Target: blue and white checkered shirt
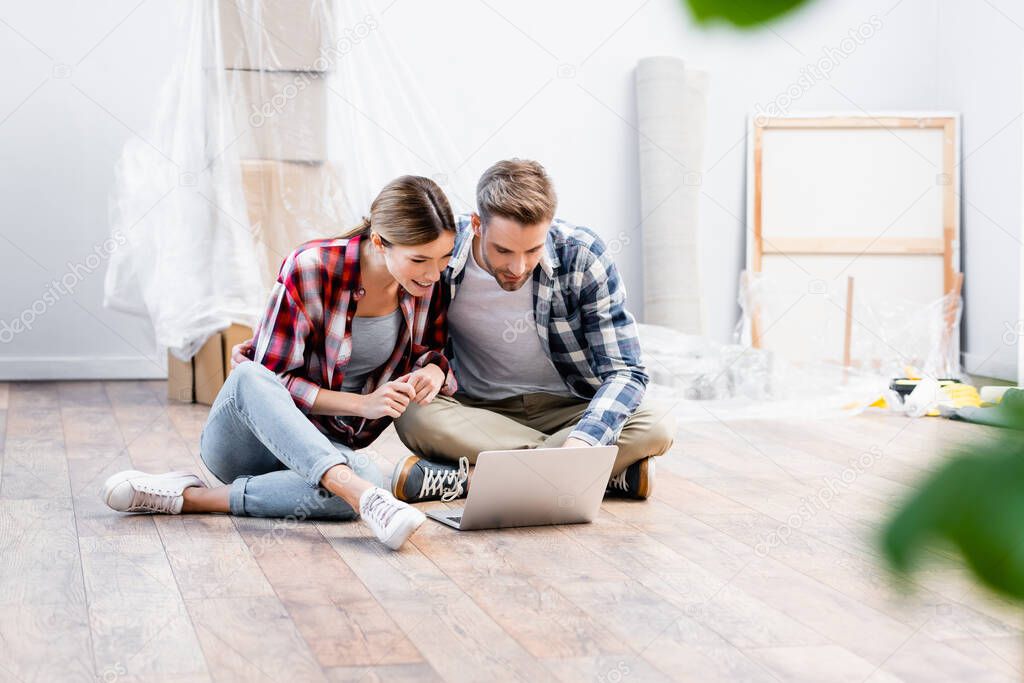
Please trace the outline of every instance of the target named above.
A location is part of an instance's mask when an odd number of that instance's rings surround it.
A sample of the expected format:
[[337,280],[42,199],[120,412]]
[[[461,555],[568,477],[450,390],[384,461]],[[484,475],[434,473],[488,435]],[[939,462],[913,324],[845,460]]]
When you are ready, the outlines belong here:
[[[544,253],[533,275],[535,324],[543,348],[573,394],[591,403],[570,436],[593,445],[607,445],[615,442],[625,421],[638,407],[646,390],[649,377],[642,363],[640,346],[634,317],[625,308],[626,293],[621,278],[603,241],[592,230],[555,219],[549,232]],[[453,256],[443,275],[454,300],[472,250],[471,215],[464,214],[457,217],[458,232]]]

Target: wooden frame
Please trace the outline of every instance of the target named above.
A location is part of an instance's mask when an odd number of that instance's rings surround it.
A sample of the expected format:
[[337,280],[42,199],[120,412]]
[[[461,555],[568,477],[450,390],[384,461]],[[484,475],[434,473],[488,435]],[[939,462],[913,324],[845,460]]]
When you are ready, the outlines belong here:
[[[945,294],[958,294],[962,276],[960,272],[960,215],[957,195],[960,182],[959,174],[960,118],[956,113],[890,114],[841,113],[832,115],[790,115],[769,118],[761,117],[752,118],[749,127],[748,163],[752,171],[752,182],[748,182],[747,239],[747,269],[754,273],[762,272],[764,254],[843,255],[920,255],[941,256],[943,260],[942,274],[943,292],[936,292],[936,299]],[[909,129],[941,129],[943,142],[941,174],[936,179],[941,186],[941,237],[879,237],[874,239],[855,236],[814,237],[798,236],[764,238],[764,181],[762,176],[765,131],[772,129]],[[761,347],[760,313],[755,309],[751,314],[751,342],[754,347]],[[949,336],[955,340],[952,328],[955,324],[955,310],[947,318]],[[884,226],[879,226],[878,234],[885,233]]]

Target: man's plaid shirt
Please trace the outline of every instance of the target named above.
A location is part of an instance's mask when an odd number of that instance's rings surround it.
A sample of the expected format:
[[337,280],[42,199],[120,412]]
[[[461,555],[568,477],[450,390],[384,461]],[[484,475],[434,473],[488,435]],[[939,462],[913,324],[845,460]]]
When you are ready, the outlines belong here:
[[[390,423],[392,418],[368,419],[351,416],[309,415],[321,386],[340,392],[352,349],[351,322],[356,313],[359,283],[359,236],[349,239],[323,239],[306,242],[293,251],[283,262],[265,312],[254,333],[255,360],[276,373],[291,395],[295,403],[322,432],[354,448],[367,447]],[[447,295],[439,283],[428,297],[417,298],[400,288],[398,302],[405,316],[395,348],[387,362],[367,380],[363,393],[370,393],[381,385],[428,363],[437,364],[449,378],[440,392],[449,395],[457,388],[443,351],[447,338]]]
[[[543,257],[533,274],[534,322],[543,347],[571,392],[591,403],[571,435],[594,446],[615,443],[625,421],[638,407],[644,395],[649,377],[642,363],[638,333],[634,318],[625,308],[626,294],[620,276],[604,243],[593,231],[555,219],[549,232]],[[454,254],[442,277],[454,298],[464,275],[466,262],[472,252],[471,215],[465,214],[457,217],[458,232]]]

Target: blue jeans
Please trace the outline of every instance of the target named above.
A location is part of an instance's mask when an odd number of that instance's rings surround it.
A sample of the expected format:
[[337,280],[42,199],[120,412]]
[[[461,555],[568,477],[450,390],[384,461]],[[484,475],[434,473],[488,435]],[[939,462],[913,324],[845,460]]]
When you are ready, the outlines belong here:
[[318,484],[328,469],[341,464],[348,465],[359,476],[378,486],[383,485],[380,471],[366,454],[357,454],[349,446],[326,437],[295,405],[290,394],[274,373],[259,363],[245,361],[231,372],[212,406],[200,439],[200,455],[210,471],[224,483],[230,483],[229,510],[232,515],[308,519],[350,520],[358,516],[351,506]]

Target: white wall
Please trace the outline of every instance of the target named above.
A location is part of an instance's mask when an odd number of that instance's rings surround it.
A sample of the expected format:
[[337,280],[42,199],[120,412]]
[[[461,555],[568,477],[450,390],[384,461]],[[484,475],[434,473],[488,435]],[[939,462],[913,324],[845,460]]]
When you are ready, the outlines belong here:
[[[109,235],[107,211],[115,161],[127,136],[144,132],[163,76],[175,54],[168,48],[168,7],[162,3],[129,1],[27,3],[4,0],[0,4],[0,58],[4,87],[0,89],[0,222],[0,378],[105,377],[159,377],[165,374],[165,361],[156,352],[148,322],[102,309],[104,264],[102,243]],[[65,295],[52,283],[63,279],[72,292]],[[30,329],[14,332],[15,320],[28,322]]]
[[[496,159],[511,156],[537,157],[552,171],[561,196],[561,217],[590,226],[611,240],[624,231],[634,238],[619,259],[635,311],[642,314],[637,166],[633,69],[639,57],[661,54],[678,56],[711,73],[708,135],[700,223],[702,274],[712,337],[730,339],[737,316],[737,274],[744,261],[745,120],[748,113],[767,106],[794,85],[801,94],[788,110],[892,111],[950,109],[964,112],[964,256],[966,304],[964,346],[969,371],[1015,378],[1015,350],[1003,342],[1006,323],[1018,320],[1018,244],[1020,215],[1020,48],[1024,13],[1003,0],[989,4],[960,0],[870,0],[861,3],[823,0],[768,29],[751,33],[695,27],[681,0],[637,0],[616,5],[532,0],[505,4],[464,0],[439,5],[398,0],[381,18],[381,26],[401,48],[459,137],[476,173]],[[834,55],[831,75],[806,79],[807,68],[828,54]],[[850,50],[849,33],[863,24],[871,25],[873,35]],[[572,65],[571,78],[559,78],[560,64]],[[459,37],[458,41],[439,42],[438,32]],[[1000,12],[1016,12],[1016,25]]]
[[[639,311],[641,272],[633,68],[640,57],[658,54],[676,55],[711,73],[707,161],[700,220],[701,256],[711,335],[728,340],[737,316],[736,279],[743,262],[745,122],[748,113],[775,100],[854,29],[876,16],[881,28],[837,63],[830,77],[803,85],[792,110],[896,110],[950,108],[965,111],[965,154],[986,140],[1021,109],[1019,54],[997,63],[1017,76],[999,77],[988,64],[990,34],[1020,44],[1015,28],[989,6],[960,0],[949,9],[946,0],[869,0],[862,3],[822,0],[768,30],[697,29],[680,0],[632,0],[626,3],[455,0],[445,3],[372,0],[379,27],[400,50],[444,119],[474,175],[499,158],[517,156],[541,159],[557,181],[563,218],[591,226],[610,240],[625,232],[631,239],[619,259],[634,309]],[[0,91],[0,122],[41,82],[45,84],[0,125],[0,155],[12,162],[0,170],[0,196],[5,204],[1,234],[40,262],[36,264],[5,243],[1,253],[0,321],[10,320],[42,294],[49,279],[62,276],[66,262],[80,260],[106,236],[106,204],[114,159],[129,130],[143,131],[171,51],[160,49],[168,8],[149,0],[116,27],[135,2],[90,3],[90,10],[32,6],[5,0],[0,17],[50,55],[46,57],[1,23],[0,53],[11,85]],[[967,352],[993,355],[985,367],[1014,367],[1013,349],[999,347],[1005,321],[1018,319],[1016,290],[1020,184],[1019,119],[966,161],[964,174],[967,197],[979,212],[966,214]],[[101,309],[102,267],[25,332],[0,347],[0,376],[10,376],[10,367],[69,377],[101,370],[112,377],[111,364],[137,377],[159,364],[143,322]],[[108,37],[65,80],[53,77],[53,62],[74,63],[110,30]],[[987,214],[1013,237],[985,224]]]
[[964,0],[947,0],[940,3],[938,48],[942,77],[938,82],[939,105],[963,112],[962,176],[963,180],[962,210],[964,243],[965,303],[964,342],[966,369],[974,374],[1016,380],[1016,347],[1021,328],[1020,318],[1021,186],[1022,111],[1024,107],[1021,58],[1024,53],[1024,7],[1017,3],[996,0],[990,4]]

